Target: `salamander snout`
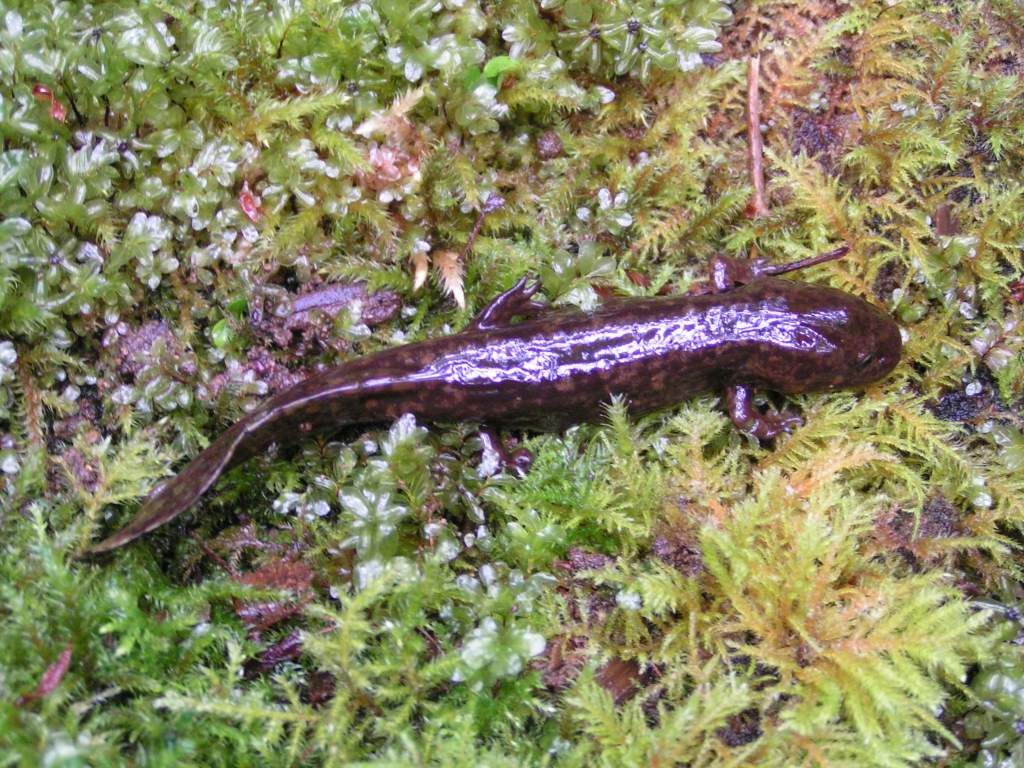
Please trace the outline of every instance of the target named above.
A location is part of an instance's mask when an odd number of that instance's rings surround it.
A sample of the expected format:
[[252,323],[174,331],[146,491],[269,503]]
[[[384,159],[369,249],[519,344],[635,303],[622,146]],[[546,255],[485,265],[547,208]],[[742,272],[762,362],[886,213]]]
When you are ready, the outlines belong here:
[[862,317],[852,325],[847,348],[848,354],[843,386],[853,386],[866,384],[882,379],[895,368],[900,359],[902,351],[902,340],[899,328],[891,317],[871,306],[865,306]]

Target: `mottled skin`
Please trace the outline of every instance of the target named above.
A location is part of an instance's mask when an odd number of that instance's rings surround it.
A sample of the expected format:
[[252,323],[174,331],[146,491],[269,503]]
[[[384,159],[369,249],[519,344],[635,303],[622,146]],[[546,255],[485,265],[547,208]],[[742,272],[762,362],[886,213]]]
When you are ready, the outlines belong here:
[[900,331],[889,316],[867,302],[838,290],[767,277],[825,259],[786,266],[742,265],[720,258],[712,262],[712,287],[706,294],[616,301],[590,314],[544,311],[523,281],[494,300],[462,333],[376,353],[314,376],[275,396],[227,430],[173,478],[156,489],[127,527],[90,549],[94,553],[116,548],[168,521],[196,502],[225,471],[263,451],[270,443],[295,443],[311,433],[333,433],[344,425],[388,421],[407,413],[435,423],[463,421],[551,430],[599,418],[612,395],[623,395],[636,413],[667,407],[702,391],[725,391],[731,414],[739,427],[759,438],[769,438],[795,421],[792,417],[759,413],[750,402],[753,387],[791,394],[860,386],[884,377],[898,362],[901,350]]

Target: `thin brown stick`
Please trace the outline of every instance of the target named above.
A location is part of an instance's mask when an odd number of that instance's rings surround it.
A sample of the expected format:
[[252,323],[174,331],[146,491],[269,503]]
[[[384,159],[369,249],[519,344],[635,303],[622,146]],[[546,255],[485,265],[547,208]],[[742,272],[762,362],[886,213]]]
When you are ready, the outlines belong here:
[[777,275],[806,268],[829,261],[837,259],[847,254],[850,250],[849,246],[843,245],[833,250],[813,257],[809,257],[799,261],[786,264],[766,266],[758,270],[758,274],[765,275]]
[[769,211],[765,197],[765,187],[763,169],[763,147],[760,126],[760,108],[759,85],[760,56],[751,56],[749,62],[747,84],[747,127],[748,149],[748,167],[753,189],[752,196],[746,210],[748,218],[761,218],[767,216]]
[[192,534],[192,538],[204,553],[228,574],[234,578],[238,578],[238,572],[225,560],[220,556],[203,540],[196,534]]
[[480,232],[485,219],[487,215],[505,206],[505,199],[496,193],[491,192],[483,203],[480,212],[461,255],[462,261],[465,264]]

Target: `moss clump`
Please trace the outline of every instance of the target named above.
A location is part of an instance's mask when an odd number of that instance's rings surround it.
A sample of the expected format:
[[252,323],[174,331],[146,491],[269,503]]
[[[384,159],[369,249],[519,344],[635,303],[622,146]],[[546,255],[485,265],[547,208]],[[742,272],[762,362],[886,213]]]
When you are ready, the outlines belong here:
[[[0,764],[553,764],[824,765],[1013,764],[1020,726],[1019,545],[1024,520],[1023,93],[1020,48],[1024,30],[1012,3],[779,3],[550,1],[226,5],[214,2],[9,3],[0,15],[0,528]],[[891,377],[861,393],[796,398],[806,424],[772,447],[753,444],[733,430],[711,396],[635,422],[617,402],[602,425],[522,437],[537,459],[523,480],[496,471],[470,425],[426,428],[409,419],[264,458],[226,478],[193,515],[98,564],[74,559],[96,534],[130,516],[137,499],[244,410],[317,366],[458,328],[494,294],[532,270],[554,304],[590,308],[606,297],[687,290],[715,251],[792,260],[847,242],[851,255],[802,276],[885,304],[906,330],[906,359]],[[759,53],[768,215],[748,219],[743,59]],[[349,300],[317,303],[318,292],[355,280]]]

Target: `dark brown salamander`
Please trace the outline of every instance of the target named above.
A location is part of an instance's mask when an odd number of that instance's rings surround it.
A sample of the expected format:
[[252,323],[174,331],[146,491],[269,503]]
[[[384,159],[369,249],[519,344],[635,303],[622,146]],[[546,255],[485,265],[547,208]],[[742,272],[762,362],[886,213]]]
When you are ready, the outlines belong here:
[[738,426],[758,438],[769,438],[795,421],[792,417],[758,413],[751,401],[752,387],[790,394],[854,387],[880,379],[898,364],[902,346],[899,329],[888,315],[858,297],[833,289],[769,277],[842,255],[844,248],[821,257],[783,266],[747,265],[720,258],[712,261],[712,288],[705,294],[615,301],[590,314],[546,312],[524,280],[494,300],[465,330],[455,335],[391,349],[356,360],[310,378],[277,395],[231,427],[147,499],[131,524],[90,549],[95,554],[123,545],[177,516],[200,498],[224,472],[264,450],[270,443],[293,444],[312,432],[330,433],[345,425],[392,420],[406,413],[434,422],[471,421],[497,425],[555,429],[601,417],[603,405],[614,395],[623,395],[636,413],[667,407],[697,393],[725,390],[731,415]]

